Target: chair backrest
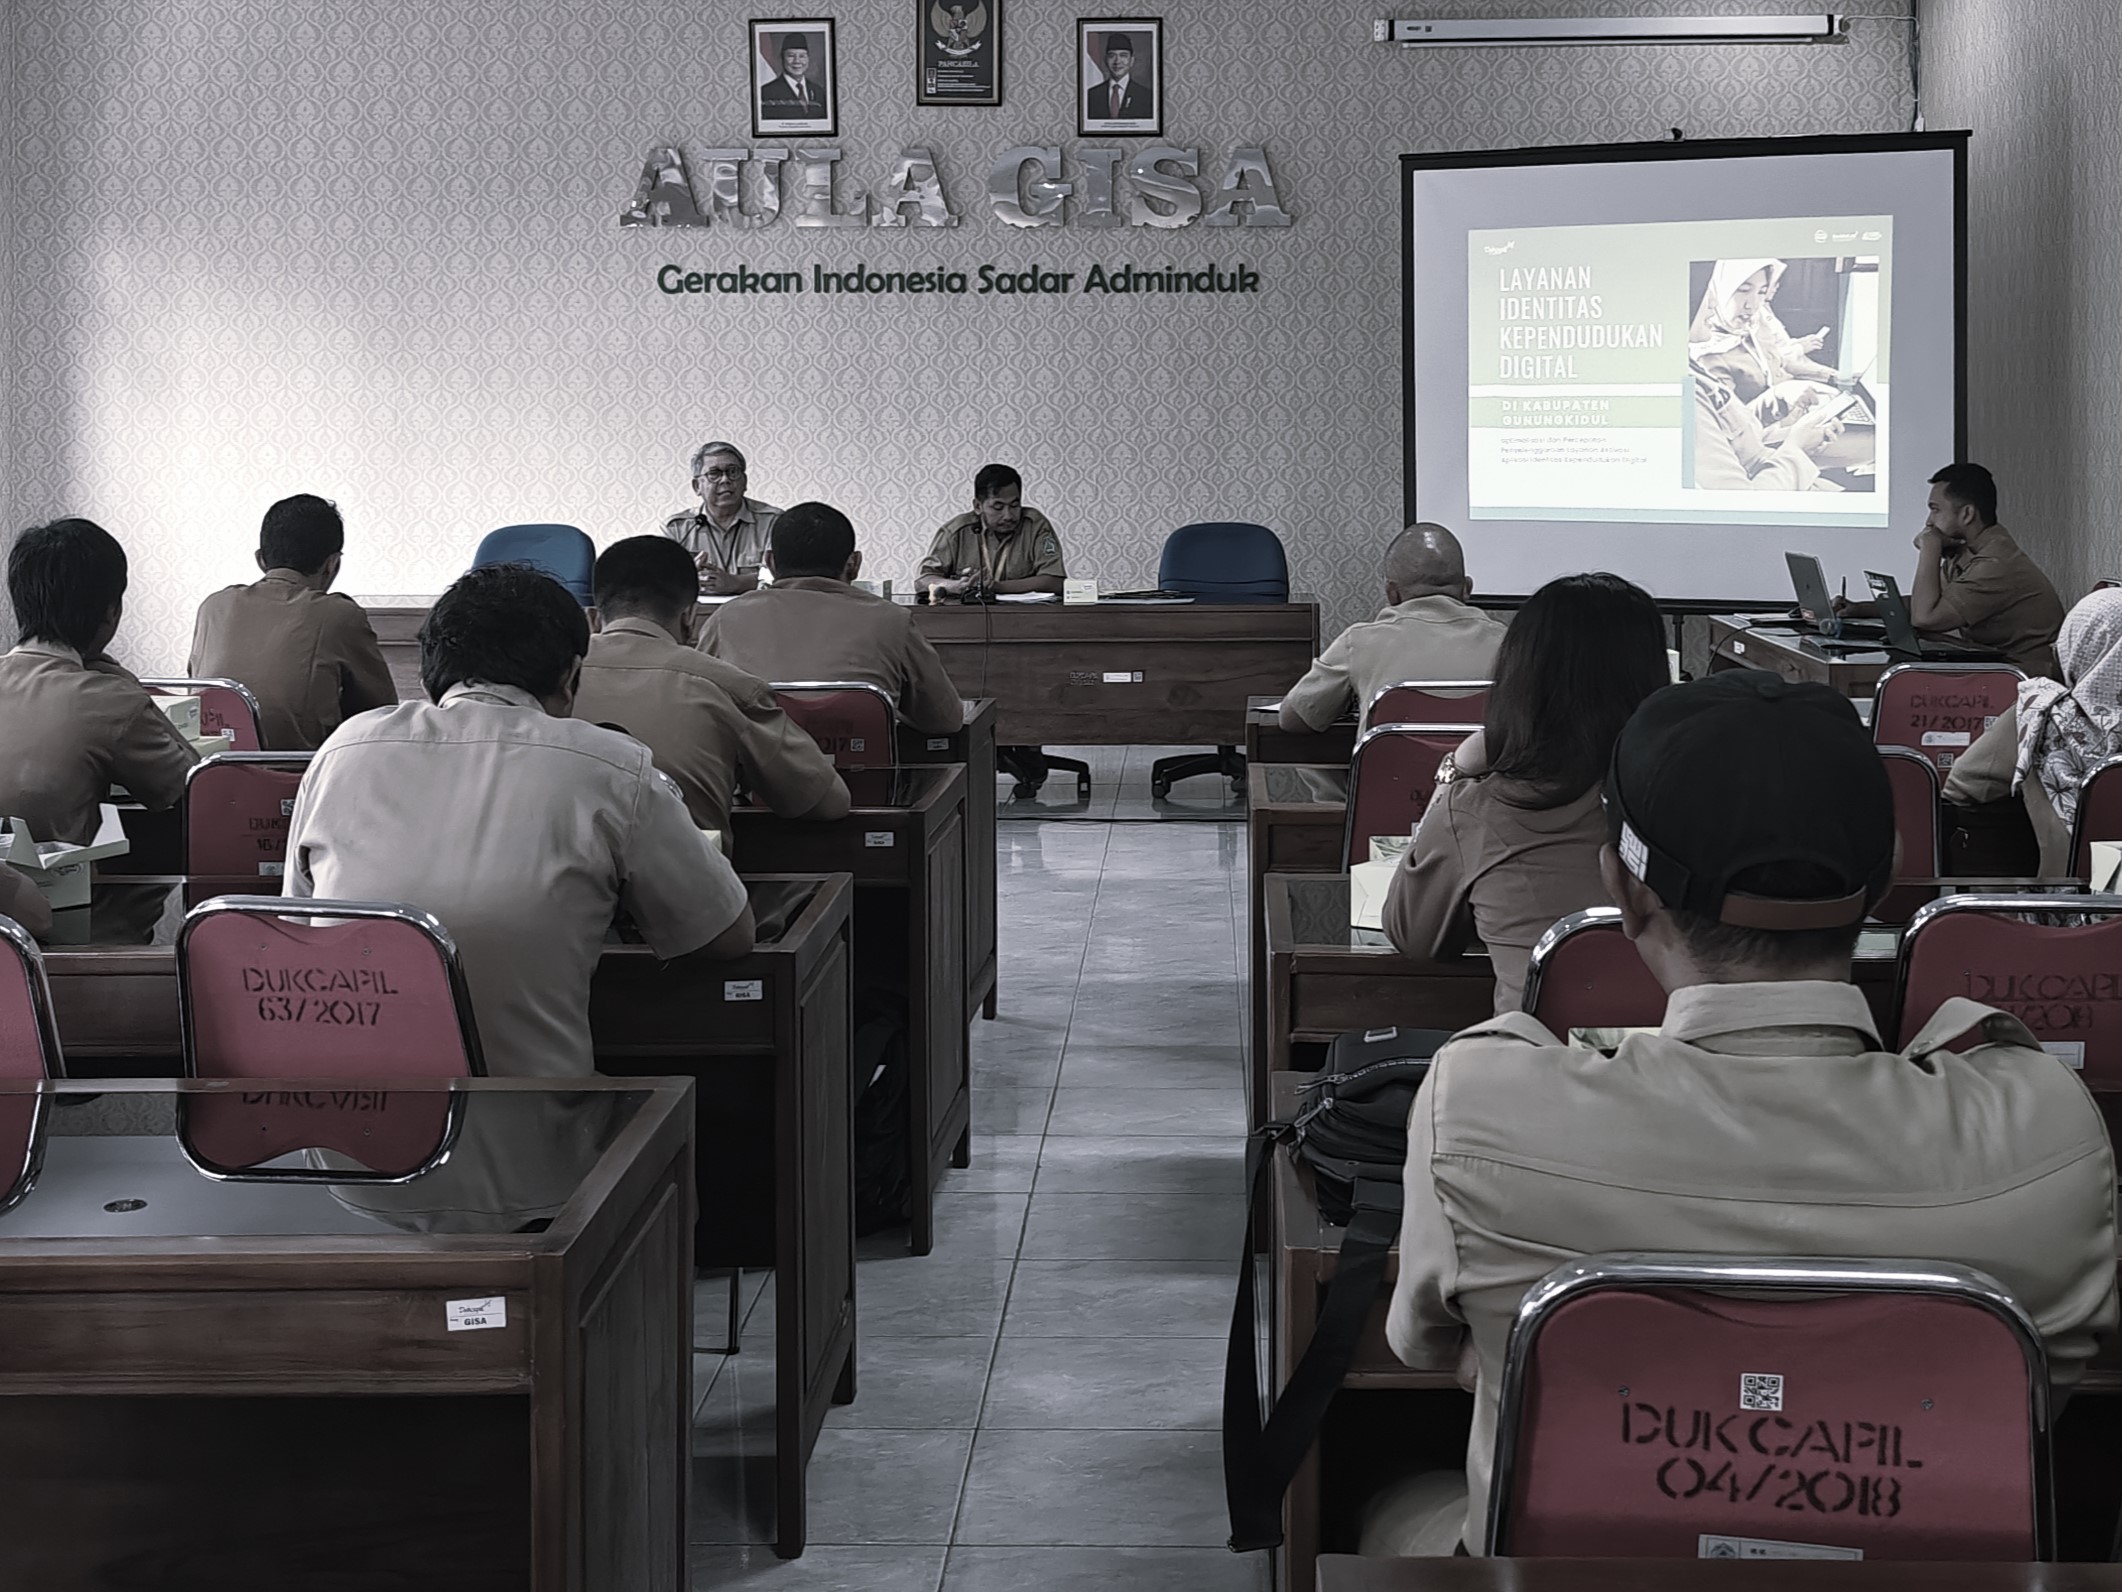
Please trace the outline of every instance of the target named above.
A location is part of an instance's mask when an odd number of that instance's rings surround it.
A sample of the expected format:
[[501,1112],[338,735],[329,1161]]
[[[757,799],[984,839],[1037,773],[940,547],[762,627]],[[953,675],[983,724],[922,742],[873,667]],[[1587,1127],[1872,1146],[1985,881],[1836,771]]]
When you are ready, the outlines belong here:
[[527,523],[501,527],[482,537],[471,563],[474,568],[503,563],[525,563],[541,569],[563,584],[586,607],[592,605],[595,547],[589,536],[576,526],[553,523]]
[[[2122,894],[2016,895],[1970,894],[1937,899],[1916,910],[1898,948],[1896,987],[1897,1043],[1905,1045],[1951,996],[1965,996],[2019,1017],[2041,1043],[2075,1068],[2095,1095],[2122,1094],[2122,991],[2113,971],[2122,964]],[[2103,1114],[2114,1120],[2115,1109],[2103,1100]]]
[[897,715],[891,696],[881,688],[869,682],[775,682],[770,685],[782,709],[810,735],[839,769],[883,769],[896,767]]
[[1956,760],[1995,719],[2015,704],[2023,673],[2007,664],[1910,663],[1888,669],[1875,687],[1872,714],[1873,739],[1882,746],[1906,746],[1931,761],[1941,773],[1950,770]]
[[2093,769],[2081,785],[2077,810],[2074,817],[2070,847],[2071,869],[2076,878],[2092,879],[2092,847],[2095,842],[2122,842],[2122,757],[2109,759]]
[[[486,1067],[455,945],[439,922],[417,909],[395,904],[225,895],[188,911],[176,939],[183,1055],[188,1076],[271,1082],[276,1088],[188,1100],[184,1142],[199,1164],[214,1175],[320,1181],[405,1181],[436,1163],[447,1150],[457,1119],[454,1095],[386,1095],[345,1085],[482,1076]],[[263,1166],[294,1151],[323,1148],[353,1156],[368,1172]],[[337,1084],[336,1088],[303,1090],[304,1082]]]
[[1620,910],[1611,906],[1584,909],[1559,919],[1537,941],[1531,951],[1520,1007],[1566,1042],[1572,1029],[1655,1028],[1663,1023],[1668,997],[1624,932]]
[[1483,721],[1491,680],[1410,680],[1383,687],[1363,707],[1361,716],[1363,724],[1436,724],[1478,722]]
[[1408,835],[1419,821],[1433,792],[1438,768],[1462,741],[1479,729],[1479,725],[1462,723],[1431,725],[1375,724],[1359,738],[1350,761],[1347,810],[1344,828],[1344,865],[1351,867],[1368,859],[1370,838],[1377,835]]
[[[1887,774],[1899,847],[1894,876],[1895,880],[1929,880],[1942,874],[1941,782],[1936,766],[1926,754],[1897,744],[1882,744],[1878,747]],[[1881,923],[1902,923],[1932,896],[1930,887],[1889,888],[1870,914]]]
[[30,934],[11,918],[0,916],[0,1080],[26,1080],[65,1076],[63,1056],[41,952]]
[[261,710],[255,696],[248,687],[233,679],[159,677],[142,679],[140,683],[156,695],[195,695],[199,697],[201,734],[209,736],[227,733],[231,751],[254,752],[262,748]]
[[1167,536],[1160,557],[1158,588],[1217,603],[1280,603],[1288,601],[1289,581],[1286,553],[1278,536],[1267,527],[1247,522],[1196,522],[1179,527]]
[[184,816],[184,870],[187,876],[258,880],[283,876],[292,813],[299,784],[314,754],[306,752],[224,753],[204,760],[189,771]]
[[1600,1557],[1742,1557],[1735,1544],[1720,1552],[1715,1537],[1860,1550],[1865,1559],[2030,1561],[2052,1556],[2047,1363],[2034,1323],[1998,1282],[1970,1268],[1935,1262],[1612,1254],[1566,1263],[1533,1287],[1521,1303],[1507,1350],[1485,1545],[1490,1555]]

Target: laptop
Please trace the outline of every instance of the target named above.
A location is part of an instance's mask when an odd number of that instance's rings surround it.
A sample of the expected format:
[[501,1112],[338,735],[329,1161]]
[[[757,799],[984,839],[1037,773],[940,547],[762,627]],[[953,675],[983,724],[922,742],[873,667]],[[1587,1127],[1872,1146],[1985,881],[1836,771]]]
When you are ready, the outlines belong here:
[[1942,661],[1979,661],[1995,659],[1996,653],[1962,644],[1929,641],[1919,637],[1913,626],[1904,597],[1893,576],[1866,570],[1865,575],[1884,626],[1885,644],[1889,650]]
[[[1824,621],[1833,617],[1833,600],[1828,591],[1821,563],[1816,556],[1786,551],[1785,556],[1799,610]],[[1874,645],[1885,636],[1884,628],[1875,622],[1844,620],[1841,635],[1850,640],[1867,640]]]

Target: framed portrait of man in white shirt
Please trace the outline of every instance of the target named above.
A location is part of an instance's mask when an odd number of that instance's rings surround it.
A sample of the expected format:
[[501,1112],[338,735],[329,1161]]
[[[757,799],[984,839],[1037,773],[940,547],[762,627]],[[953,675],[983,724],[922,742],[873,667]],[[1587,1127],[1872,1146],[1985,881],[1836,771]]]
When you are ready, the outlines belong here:
[[1161,136],[1164,127],[1162,18],[1107,18],[1078,20],[1079,135]]
[[751,20],[750,27],[752,134],[755,138],[809,135],[837,136],[837,73],[834,19],[827,18]]

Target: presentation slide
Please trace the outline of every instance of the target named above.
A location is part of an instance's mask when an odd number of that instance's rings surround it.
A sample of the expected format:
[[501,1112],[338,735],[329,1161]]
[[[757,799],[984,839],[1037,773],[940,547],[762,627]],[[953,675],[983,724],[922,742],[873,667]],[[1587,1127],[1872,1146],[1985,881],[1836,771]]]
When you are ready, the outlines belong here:
[[1831,577],[1877,568],[1907,577],[1933,471],[1959,455],[1956,145],[1917,137],[1706,146],[1698,156],[1674,157],[1671,146],[1409,158],[1409,425],[1413,515],[1462,529],[1480,590],[1515,595],[1572,570],[1611,568],[1675,602],[1788,600],[1787,550],[1818,555]]

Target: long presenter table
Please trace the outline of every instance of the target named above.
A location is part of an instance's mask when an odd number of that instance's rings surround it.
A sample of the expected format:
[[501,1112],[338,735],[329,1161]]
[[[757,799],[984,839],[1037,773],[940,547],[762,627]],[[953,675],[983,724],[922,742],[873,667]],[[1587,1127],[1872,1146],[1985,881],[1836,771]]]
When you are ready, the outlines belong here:
[[1300,679],[1319,652],[1319,614],[1317,602],[1301,598],[1282,604],[917,604],[912,611],[964,696],[998,698],[998,738],[1005,744],[1088,745],[1239,745],[1245,740],[1248,698],[1279,694]]

